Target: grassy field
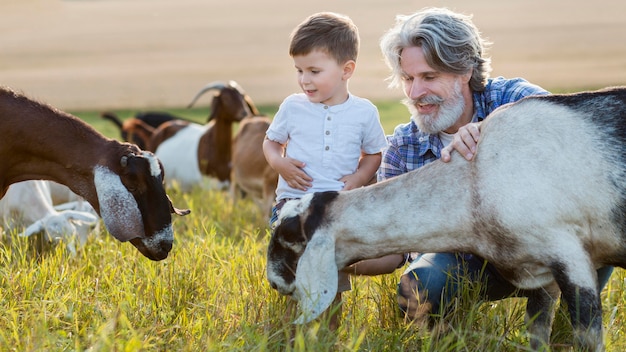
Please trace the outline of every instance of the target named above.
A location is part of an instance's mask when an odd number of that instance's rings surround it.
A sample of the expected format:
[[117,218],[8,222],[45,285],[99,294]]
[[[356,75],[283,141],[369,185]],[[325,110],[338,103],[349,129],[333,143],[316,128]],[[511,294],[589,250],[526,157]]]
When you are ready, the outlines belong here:
[[[527,349],[528,341],[523,321],[525,300],[519,299],[482,303],[467,290],[441,333],[437,334],[405,324],[396,309],[395,288],[400,272],[372,278],[354,277],[352,291],[344,295],[342,324],[336,332],[330,332],[324,319],[302,326],[291,325],[285,311],[287,300],[269,287],[265,277],[265,254],[269,236],[265,219],[250,201],[233,202],[226,191],[199,189],[186,193],[173,189],[168,190],[175,206],[192,208],[190,216],[174,219],[175,243],[170,256],[162,262],[153,262],[141,256],[130,244],[117,242],[103,230],[99,235],[95,234],[75,257],[69,256],[60,245],[38,253],[33,242],[16,236],[17,230],[7,235],[0,248],[0,350],[9,351],[359,351],[518,351]],[[602,294],[607,351],[626,351],[626,342],[621,337],[624,320],[624,273],[618,269]],[[553,350],[567,350],[571,331],[566,314],[559,312],[553,336]],[[387,132],[406,117],[405,108],[398,103],[378,103]],[[74,112],[107,135],[117,138],[117,132],[109,122],[101,120],[96,112]],[[206,117],[206,109],[169,110],[200,122]],[[272,115],[276,106],[261,106],[262,111]],[[132,111],[116,111],[123,117]]]

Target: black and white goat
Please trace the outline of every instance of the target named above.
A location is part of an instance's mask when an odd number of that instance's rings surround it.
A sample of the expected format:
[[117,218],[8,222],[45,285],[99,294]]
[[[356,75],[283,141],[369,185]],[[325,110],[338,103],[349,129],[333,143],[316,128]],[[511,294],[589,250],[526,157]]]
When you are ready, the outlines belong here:
[[456,155],[447,163],[437,161],[417,170],[371,186],[350,191],[315,193],[287,203],[282,211],[268,247],[267,275],[272,287],[297,299],[303,314],[296,322],[308,322],[325,310],[334,298],[337,287],[337,270],[360,260],[394,253],[419,252],[466,252],[480,255],[494,264],[505,278],[521,289],[533,291],[526,302],[532,348],[538,349],[549,340],[554,311],[554,304],[559,292],[567,303],[577,339],[577,346],[594,351],[603,350],[601,303],[597,285],[596,269],[608,265],[626,267],[626,87],[577,94],[530,97],[500,108],[482,123],[478,151],[474,160],[469,162]]
[[26,180],[47,179],[67,186],[74,192],[89,202],[100,216],[110,234],[120,241],[130,241],[143,255],[152,260],[161,260],[166,258],[172,247],[173,235],[171,214],[186,215],[189,211],[174,208],[164,189],[164,175],[159,160],[151,153],[140,150],[137,146],[106,138],[80,119],[42,103],[33,100],[8,88],[0,87],[0,186],[0,197],[4,195],[10,184]]

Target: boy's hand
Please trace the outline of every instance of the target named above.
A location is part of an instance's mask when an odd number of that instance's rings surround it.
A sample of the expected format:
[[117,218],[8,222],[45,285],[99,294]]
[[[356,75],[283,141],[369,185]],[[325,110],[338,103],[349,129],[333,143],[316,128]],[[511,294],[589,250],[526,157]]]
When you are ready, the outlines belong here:
[[274,166],[276,170],[285,180],[290,187],[304,191],[305,191],[312,186],[312,179],[303,169],[306,164],[295,159],[287,157],[283,157]]

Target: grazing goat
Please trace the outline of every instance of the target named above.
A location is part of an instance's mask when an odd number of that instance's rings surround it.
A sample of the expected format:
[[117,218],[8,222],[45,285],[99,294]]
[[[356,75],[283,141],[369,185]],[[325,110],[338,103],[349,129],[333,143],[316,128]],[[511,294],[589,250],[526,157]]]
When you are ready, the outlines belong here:
[[11,185],[4,196],[0,201],[0,215],[3,219],[4,227],[13,228],[23,224],[27,228],[19,235],[26,237],[43,232],[48,242],[56,242],[62,239],[66,243],[66,247],[70,253],[76,254],[74,239],[78,239],[80,246],[84,245],[90,229],[98,220],[97,216],[87,211],[81,211],[70,209],[58,211],[53,205],[50,189],[47,181],[39,180],[32,180],[15,183]]
[[202,94],[209,91],[218,91],[211,102],[211,112],[208,118],[207,124],[203,126],[195,123],[182,123],[168,122],[157,128],[153,135],[149,146],[163,163],[169,181],[177,181],[181,188],[186,191],[202,182],[203,175],[215,177],[222,183],[227,183],[230,179],[232,146],[232,125],[246,117],[258,112],[248,97],[235,82],[231,81],[228,85],[218,82],[208,84],[198,92],[189,105],[190,108]]
[[117,115],[111,112],[105,112],[101,113],[101,117],[113,122],[120,130],[121,138],[124,141],[134,143],[142,149],[147,150],[150,139],[155,129],[165,122],[176,120],[184,120],[179,117],[166,112],[158,112],[151,111],[147,112],[139,112],[133,117],[128,119],[123,122],[121,120]]
[[[51,181],[45,181],[49,189],[54,209],[58,211],[71,210],[90,213],[97,217],[98,215],[91,205],[81,197],[70,190],[67,186]],[[75,224],[78,234],[79,244],[82,248],[86,243],[87,239],[90,234],[98,235],[100,232],[100,223],[99,221],[94,224],[79,223]]]
[[482,123],[476,158],[470,162],[455,155],[449,163],[437,161],[411,172],[371,186],[344,192],[315,193],[285,204],[269,244],[267,255],[267,275],[272,287],[299,300],[303,314],[297,322],[306,322],[320,314],[334,298],[337,287],[337,270],[363,259],[380,257],[391,253],[422,252],[472,252],[493,263],[504,277],[518,288],[531,291],[527,303],[526,315],[531,335],[531,346],[536,349],[548,342],[554,313],[554,303],[560,292],[569,309],[578,347],[594,351],[603,350],[601,302],[595,269],[605,266],[626,266],[626,87],[574,94],[529,97],[497,109]]
[[89,202],[102,219],[109,233],[121,241],[130,241],[143,255],[152,260],[161,260],[166,258],[172,247],[173,235],[171,213],[186,215],[189,211],[174,208],[164,189],[164,177],[161,164],[152,153],[142,151],[137,146],[116,141],[105,137],[80,119],[42,103],[33,100],[8,88],[0,88],[0,133],[3,137],[0,141],[0,196],[4,195],[10,185],[17,182],[36,179],[46,179],[65,185]]
[[249,197],[256,203],[264,215],[270,215],[278,180],[278,174],[274,169],[270,167],[265,158],[262,147],[266,132],[271,122],[269,118],[261,116],[254,116],[252,117],[246,117],[240,124],[239,129],[233,141],[232,167],[231,174],[231,194],[236,200],[240,194]]

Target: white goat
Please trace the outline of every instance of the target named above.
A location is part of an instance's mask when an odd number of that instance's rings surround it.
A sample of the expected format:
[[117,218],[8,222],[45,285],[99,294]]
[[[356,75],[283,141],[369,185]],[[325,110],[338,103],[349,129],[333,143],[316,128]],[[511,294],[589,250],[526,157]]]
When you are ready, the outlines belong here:
[[[43,232],[48,242],[64,241],[69,252],[74,255],[76,254],[75,237],[81,246],[86,242],[89,226],[95,224],[98,220],[97,216],[87,211],[67,210],[57,211],[53,206],[49,188],[47,181],[37,180],[18,182],[10,186],[4,197],[0,201],[0,214],[6,227],[13,228],[23,224],[26,228],[19,236],[27,237],[37,233]],[[88,226],[84,229],[76,227],[84,224]]]
[[[45,181],[49,187],[53,205],[56,211],[72,210],[82,212],[86,212],[98,217],[98,214],[92,206],[83,198],[75,193],[67,186],[51,181]],[[98,221],[94,224],[80,223],[76,223],[75,226],[78,233],[79,245],[84,246],[89,235],[94,235],[96,236],[100,234],[100,221]]]
[[0,197],[4,195],[10,185],[22,181],[37,179],[51,180],[65,185],[89,202],[101,217],[109,233],[120,241],[128,241],[150,260],[161,260],[167,257],[173,245],[173,235],[171,214],[186,215],[189,211],[174,208],[165,191],[161,164],[153,154],[140,150],[137,146],[116,141],[105,137],[80,119],[42,103],[33,100],[8,88],[0,87],[0,149]]
[[532,290],[527,303],[527,315],[532,347],[538,349],[549,340],[554,311],[554,303],[560,291],[569,308],[578,347],[594,351],[603,351],[601,301],[597,286],[596,270],[604,265],[626,267],[626,87],[567,95],[530,97],[497,110],[481,125],[481,135],[475,160],[468,162],[456,154],[448,164],[438,161],[414,171],[374,185],[350,191],[311,194],[285,205],[268,247],[267,275],[272,287],[299,300],[303,314],[297,322],[308,322],[326,309],[335,296],[337,285],[337,270],[360,260],[394,253],[419,252],[464,252],[477,254],[493,263],[504,277],[520,289]]

